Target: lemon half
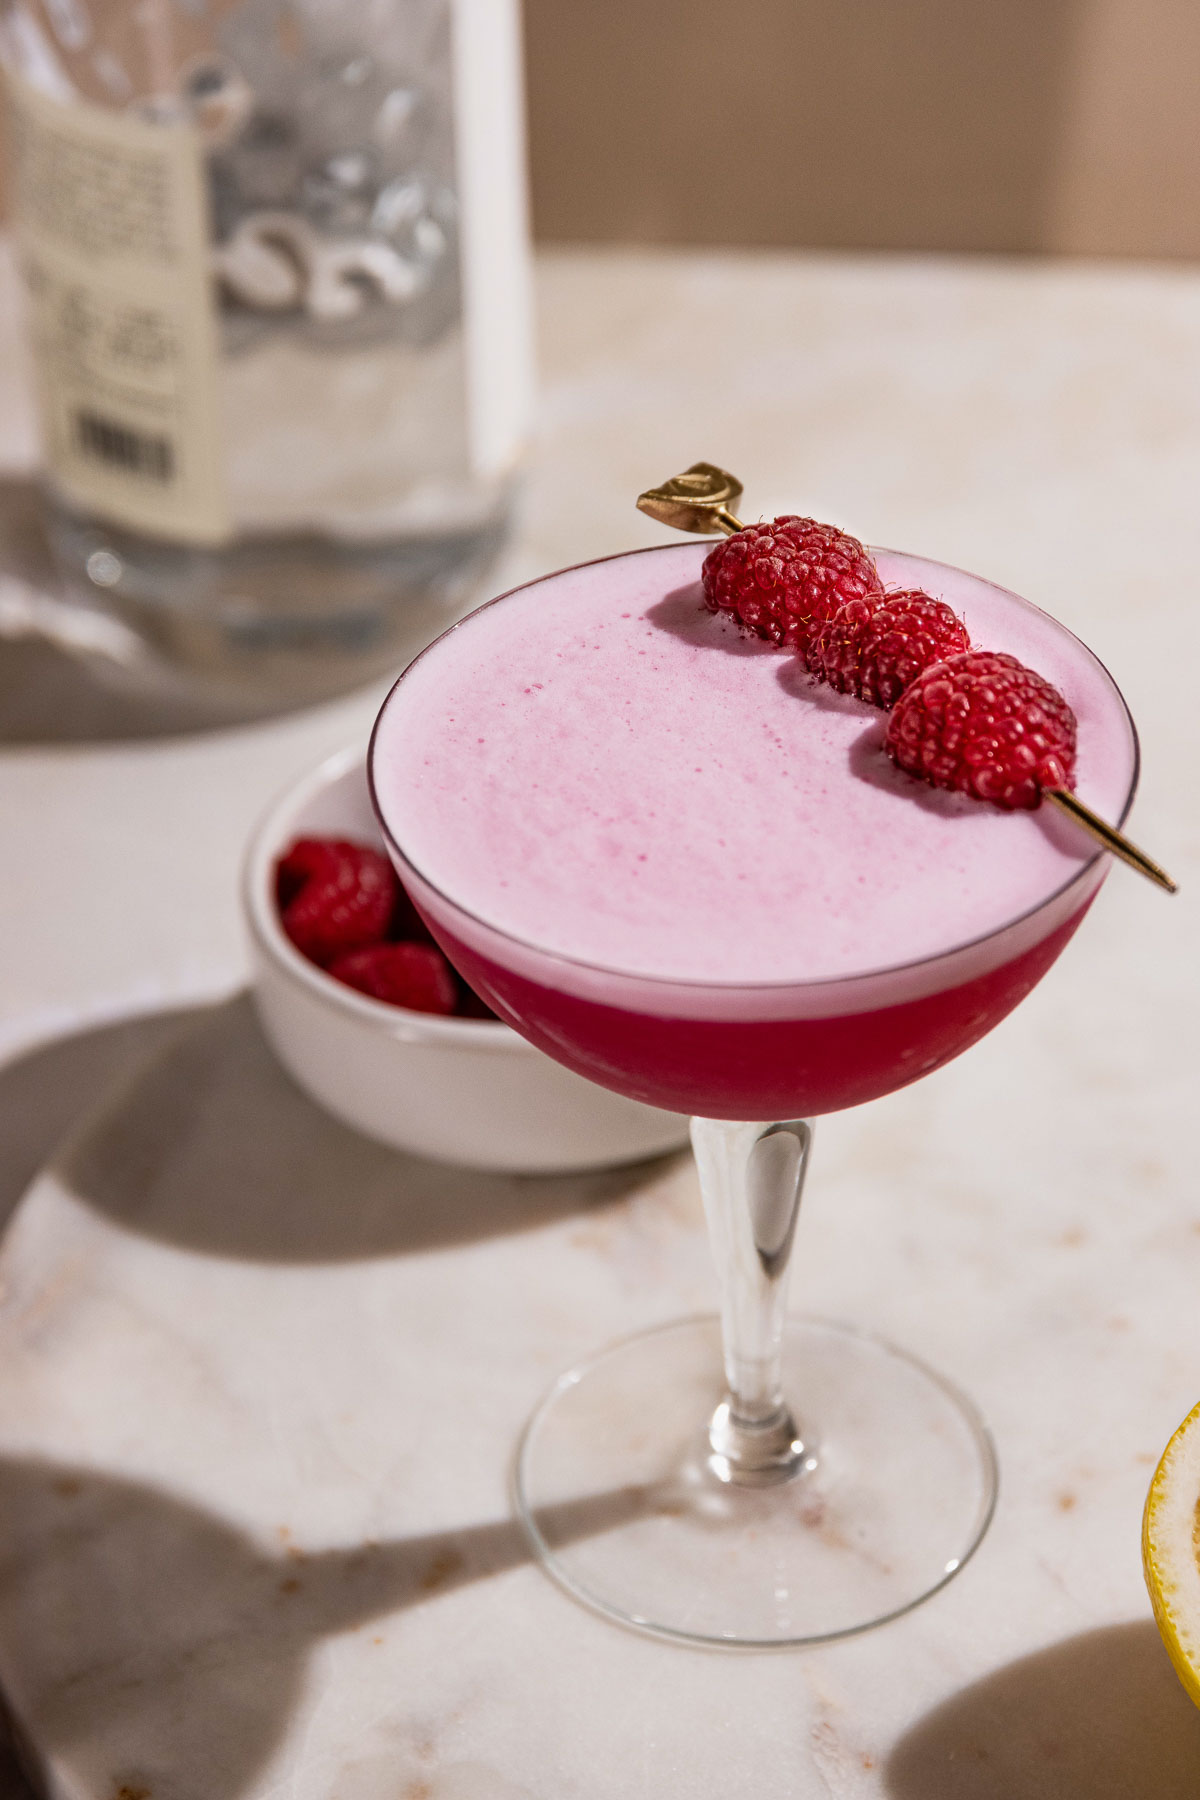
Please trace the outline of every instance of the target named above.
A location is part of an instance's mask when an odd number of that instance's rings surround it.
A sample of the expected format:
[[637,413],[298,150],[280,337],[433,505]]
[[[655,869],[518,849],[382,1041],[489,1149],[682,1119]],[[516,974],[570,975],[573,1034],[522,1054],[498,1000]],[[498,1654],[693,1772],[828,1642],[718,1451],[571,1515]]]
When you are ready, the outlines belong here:
[[1179,1676],[1191,1699],[1200,1707],[1200,1403],[1177,1429],[1163,1454],[1150,1485],[1144,1513],[1142,1542],[1144,1571],[1158,1627]]

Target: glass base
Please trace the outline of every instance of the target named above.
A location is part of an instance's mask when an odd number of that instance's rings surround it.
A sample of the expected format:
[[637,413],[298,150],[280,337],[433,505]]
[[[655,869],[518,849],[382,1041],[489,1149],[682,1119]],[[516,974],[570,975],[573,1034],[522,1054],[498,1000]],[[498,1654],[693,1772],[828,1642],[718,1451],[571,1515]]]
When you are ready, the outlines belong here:
[[993,1515],[997,1477],[992,1441],[973,1404],[951,1384],[910,1356],[852,1328],[814,1320],[789,1320],[783,1343],[784,1392],[795,1409],[802,1449],[788,1478],[766,1485],[732,1481],[719,1445],[724,1390],[719,1320],[703,1318],[672,1323],[618,1343],[561,1377],[532,1418],[519,1448],[516,1476],[517,1511],[543,1565],[569,1592],[610,1617],[655,1635],[700,1644],[765,1648],[818,1642],[859,1632],[907,1611],[946,1584],[976,1549]]

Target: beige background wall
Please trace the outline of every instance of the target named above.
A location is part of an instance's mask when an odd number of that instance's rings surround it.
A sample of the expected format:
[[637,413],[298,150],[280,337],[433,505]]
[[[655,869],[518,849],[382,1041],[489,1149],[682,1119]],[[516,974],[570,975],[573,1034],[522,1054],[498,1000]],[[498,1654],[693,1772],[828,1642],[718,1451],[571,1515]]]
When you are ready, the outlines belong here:
[[[1200,257],[1200,0],[523,0],[535,231],[542,240],[874,247],[1183,258]],[[3,154],[0,146],[0,216],[4,209]]]
[[524,0],[535,228],[542,240],[816,245],[1188,257],[1200,255],[1200,0],[735,0]]

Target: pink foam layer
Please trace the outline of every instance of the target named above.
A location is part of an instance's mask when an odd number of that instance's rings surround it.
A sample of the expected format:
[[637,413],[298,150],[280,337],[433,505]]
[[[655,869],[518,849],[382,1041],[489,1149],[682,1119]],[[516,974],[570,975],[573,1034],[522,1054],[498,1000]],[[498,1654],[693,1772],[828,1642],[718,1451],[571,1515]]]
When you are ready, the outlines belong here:
[[[1088,841],[1046,806],[1034,814],[1008,814],[962,797],[940,794],[897,772],[881,752],[883,714],[811,683],[792,657],[746,637],[704,608],[697,580],[706,545],[686,542],[570,570],[527,587],[472,615],[428,650],[399,683],[379,723],[374,762],[377,797],[391,835],[432,888],[493,930],[583,964],[664,982],[788,985],[833,982],[938,956],[1020,919],[1078,876],[1094,854]],[[923,586],[955,607],[978,646],[1011,651],[1059,686],[1079,717],[1078,792],[1104,816],[1118,818],[1131,788],[1136,751],[1123,706],[1110,678],[1085,648],[1046,615],[987,583],[937,564],[880,553],[885,585]]]

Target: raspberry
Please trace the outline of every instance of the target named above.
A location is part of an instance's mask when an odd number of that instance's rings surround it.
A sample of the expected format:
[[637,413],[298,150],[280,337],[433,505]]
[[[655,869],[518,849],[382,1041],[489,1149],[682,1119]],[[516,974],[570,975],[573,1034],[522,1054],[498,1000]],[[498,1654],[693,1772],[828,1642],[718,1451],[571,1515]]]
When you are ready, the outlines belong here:
[[311,961],[323,966],[343,952],[382,940],[395,906],[399,883],[387,859],[376,850],[346,840],[298,839],[280,860],[276,870],[276,891],[283,929],[298,950]]
[[859,541],[836,528],[794,515],[784,515],[769,523],[747,526],[715,545],[705,559],[701,576],[706,600],[711,611],[730,610],[747,629],[776,644],[805,651],[812,636],[843,602],[882,599],[883,587],[874,565]]
[[388,941],[400,942],[415,941],[430,944],[434,942],[432,935],[404,886],[397,879],[394,906],[384,935]]
[[842,605],[811,641],[806,661],[811,672],[823,678],[839,692],[851,694],[885,709],[894,705],[905,688],[930,665],[971,649],[967,630],[948,605],[918,590],[900,590],[886,594],[882,603],[873,607],[868,600],[851,600]]
[[336,845],[330,840],[306,838],[296,840],[276,864],[275,875],[276,901],[282,913],[309,880],[327,879],[335,875],[338,862]]
[[455,1011],[458,998],[457,984],[448,963],[440,951],[431,945],[406,942],[402,943],[377,943],[340,955],[329,965],[328,972],[332,977],[379,1001],[423,1013],[449,1015]]
[[898,766],[938,787],[968,793],[1007,809],[1036,809],[1045,786],[1070,786],[1074,771],[1076,717],[1064,698],[1047,680],[1008,654],[972,651],[931,666],[906,689],[891,714],[884,746]]

